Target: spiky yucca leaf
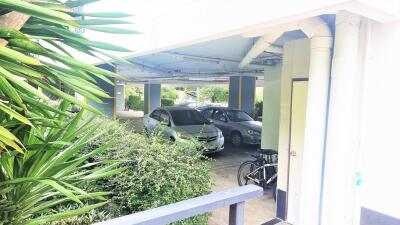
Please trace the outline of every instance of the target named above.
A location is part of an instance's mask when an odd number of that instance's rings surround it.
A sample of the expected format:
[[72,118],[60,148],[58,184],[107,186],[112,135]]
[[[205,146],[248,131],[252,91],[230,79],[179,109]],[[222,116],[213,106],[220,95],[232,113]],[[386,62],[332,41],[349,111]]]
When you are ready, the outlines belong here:
[[[118,166],[123,162],[114,161],[110,162],[103,161],[93,166],[88,159],[108,149],[110,145],[104,145],[86,154],[79,154],[85,147],[87,143],[108,131],[96,129],[100,125],[85,117],[82,111],[73,117],[55,113],[51,114],[60,125],[54,128],[42,126],[38,128],[31,127],[21,141],[25,144],[27,150],[25,154],[7,154],[0,158],[0,224],[38,224],[84,213],[91,209],[104,205],[107,200],[103,197],[109,194],[104,192],[89,193],[76,186],[80,183],[94,180],[120,172],[125,169]],[[67,213],[57,213],[50,216],[38,216],[58,205],[70,201],[88,205]],[[59,106],[58,111],[64,111],[68,104],[64,102]]]
[[[57,98],[67,100],[95,113],[100,113],[97,109],[58,89],[62,86],[95,102],[101,103],[101,98],[109,97],[104,91],[97,87],[96,79],[100,79],[112,84],[114,79],[122,79],[119,75],[111,71],[107,71],[76,59],[68,52],[70,48],[82,53],[98,57],[102,55],[101,59],[127,62],[102,51],[107,50],[128,52],[128,49],[106,43],[90,40],[74,32],[74,28],[83,27],[101,32],[124,34],[132,34],[136,32],[128,29],[116,28],[108,26],[115,24],[128,24],[130,23],[119,19],[129,16],[128,14],[110,12],[92,13],[76,12],[71,8],[87,5],[97,0],[70,0],[64,3],[53,0],[27,1],[23,0],[0,0],[0,24],[8,24],[6,20],[13,19],[6,16],[10,11],[23,14],[29,18],[22,26],[10,27],[0,27],[0,101],[7,102],[7,107],[0,107],[0,121],[8,132],[14,135],[10,140],[4,132],[0,134],[0,153],[5,150],[9,151],[13,149],[23,152],[24,147],[17,141],[20,137],[18,132],[25,129],[26,124],[50,126],[53,122],[48,116],[55,111],[45,106],[47,97],[37,88],[39,87]],[[86,19],[82,16],[89,16],[91,19]]]

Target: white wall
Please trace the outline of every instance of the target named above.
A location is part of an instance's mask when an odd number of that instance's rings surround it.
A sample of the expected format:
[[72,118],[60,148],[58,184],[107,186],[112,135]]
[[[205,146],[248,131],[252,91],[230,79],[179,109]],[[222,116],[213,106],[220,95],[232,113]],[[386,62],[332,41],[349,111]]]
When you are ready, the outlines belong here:
[[282,65],[280,63],[274,66],[266,68],[264,72],[263,105],[262,131],[261,136],[262,134],[261,147],[263,149],[271,149],[278,150],[279,132],[279,121],[280,101]]
[[360,187],[360,195],[359,201],[361,206],[395,217],[400,218],[400,105],[400,22],[384,24],[373,23],[372,28],[370,45],[370,49],[368,53],[364,76],[363,93],[363,104],[361,121],[360,154],[359,169],[361,173],[362,183]]
[[291,91],[291,83],[293,78],[308,78],[309,70],[310,47],[310,43],[309,39],[300,39],[298,40],[292,41],[285,43],[283,53],[282,75],[281,84],[281,92],[280,115],[279,138],[279,142],[278,149],[279,153],[278,170],[278,189],[285,191],[287,190],[287,184],[289,139],[290,117]]

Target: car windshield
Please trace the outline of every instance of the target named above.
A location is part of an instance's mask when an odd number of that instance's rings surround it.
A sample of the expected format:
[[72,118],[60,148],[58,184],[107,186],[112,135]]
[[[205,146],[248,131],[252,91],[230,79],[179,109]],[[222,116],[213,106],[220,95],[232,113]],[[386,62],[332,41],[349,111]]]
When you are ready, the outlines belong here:
[[237,110],[226,110],[226,113],[229,119],[234,122],[252,121],[254,120],[248,115],[248,114],[243,111]]
[[172,117],[173,121],[176,126],[196,125],[199,125],[210,124],[210,123],[201,113],[196,110],[171,110],[170,113]]

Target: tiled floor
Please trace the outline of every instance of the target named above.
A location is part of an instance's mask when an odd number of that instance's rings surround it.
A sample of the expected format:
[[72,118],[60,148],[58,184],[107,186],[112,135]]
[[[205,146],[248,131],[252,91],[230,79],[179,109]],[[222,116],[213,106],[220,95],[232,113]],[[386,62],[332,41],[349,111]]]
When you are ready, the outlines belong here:
[[[212,156],[213,160],[212,164],[213,168],[212,176],[214,180],[215,184],[212,191],[220,191],[234,187],[238,187],[236,175],[239,165],[244,161],[251,159],[252,158],[248,155],[255,152],[256,148],[247,147],[235,148],[227,144],[225,150],[218,154]],[[245,205],[245,225],[260,225],[274,218],[276,210],[274,200],[271,191],[267,190],[261,198],[248,201]],[[215,210],[209,220],[209,225],[223,225],[228,224],[228,217],[229,207],[219,209]]]

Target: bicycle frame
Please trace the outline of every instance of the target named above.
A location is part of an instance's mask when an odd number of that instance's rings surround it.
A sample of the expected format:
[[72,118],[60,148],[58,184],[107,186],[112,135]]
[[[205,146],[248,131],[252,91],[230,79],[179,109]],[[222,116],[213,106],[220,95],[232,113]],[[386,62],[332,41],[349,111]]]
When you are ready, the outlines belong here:
[[[277,176],[277,173],[273,174],[267,181],[266,178],[267,180],[266,168],[269,167],[273,167],[277,166],[277,163],[272,163],[268,164],[265,164],[259,167],[252,172],[246,175],[246,179],[247,177],[250,181],[251,180],[259,185],[260,185],[261,182],[265,182],[267,184],[271,183]],[[262,169],[263,178],[264,179],[260,180],[259,179],[250,177],[252,175],[254,175],[260,171]]]

